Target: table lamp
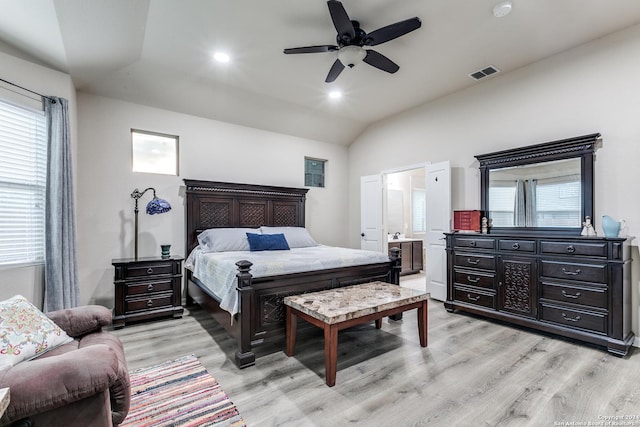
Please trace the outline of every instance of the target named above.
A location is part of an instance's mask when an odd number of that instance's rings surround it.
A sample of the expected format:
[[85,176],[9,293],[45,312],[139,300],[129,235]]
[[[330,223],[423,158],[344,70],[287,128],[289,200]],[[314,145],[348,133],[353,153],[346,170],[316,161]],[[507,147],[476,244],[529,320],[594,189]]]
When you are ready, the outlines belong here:
[[131,194],[131,196],[135,201],[134,215],[135,213],[134,250],[135,260],[138,260],[138,211],[139,213],[138,204],[138,200],[149,190],[153,191],[153,199],[146,205],[146,213],[150,215],[160,214],[165,213],[171,210],[171,205],[165,200],[157,197],[155,189],[150,187],[141,192],[136,188]]

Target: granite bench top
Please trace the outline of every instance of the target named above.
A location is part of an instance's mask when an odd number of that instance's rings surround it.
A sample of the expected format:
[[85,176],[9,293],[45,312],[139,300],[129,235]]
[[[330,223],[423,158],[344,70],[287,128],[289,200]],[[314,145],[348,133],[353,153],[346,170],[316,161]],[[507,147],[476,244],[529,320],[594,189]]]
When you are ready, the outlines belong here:
[[384,282],[372,282],[357,285],[297,295],[288,296],[284,298],[284,304],[315,318],[327,324],[333,324],[402,306],[426,300],[430,295],[425,292]]

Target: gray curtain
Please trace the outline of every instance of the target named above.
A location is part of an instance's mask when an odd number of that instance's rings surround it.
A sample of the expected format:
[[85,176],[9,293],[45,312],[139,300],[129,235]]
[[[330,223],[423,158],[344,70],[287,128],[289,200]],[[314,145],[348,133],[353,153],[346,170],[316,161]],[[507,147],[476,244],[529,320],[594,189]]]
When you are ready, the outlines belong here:
[[536,201],[537,181],[536,179],[532,179],[527,181],[526,190],[526,227],[533,227],[537,226],[537,205]]
[[516,182],[515,200],[514,201],[515,204],[514,209],[514,223],[516,227],[522,227],[526,226],[526,202],[525,181],[518,179]]
[[74,199],[72,169],[72,159],[68,112],[68,103],[66,99],[54,97],[44,97],[47,127],[48,153],[45,227],[46,231],[45,252],[45,286],[44,311],[50,311],[77,306],[79,292],[77,280],[76,245],[76,237],[74,211]]

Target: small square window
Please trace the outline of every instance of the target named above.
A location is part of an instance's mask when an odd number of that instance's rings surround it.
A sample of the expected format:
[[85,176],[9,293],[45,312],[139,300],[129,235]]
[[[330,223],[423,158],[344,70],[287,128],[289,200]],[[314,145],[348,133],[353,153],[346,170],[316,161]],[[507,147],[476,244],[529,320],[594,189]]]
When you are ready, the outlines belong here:
[[178,175],[178,136],[169,135],[133,129],[132,130],[132,171],[137,172],[152,173],[172,175]]
[[305,157],[305,186],[314,187],[325,187],[325,166],[326,160],[314,159]]

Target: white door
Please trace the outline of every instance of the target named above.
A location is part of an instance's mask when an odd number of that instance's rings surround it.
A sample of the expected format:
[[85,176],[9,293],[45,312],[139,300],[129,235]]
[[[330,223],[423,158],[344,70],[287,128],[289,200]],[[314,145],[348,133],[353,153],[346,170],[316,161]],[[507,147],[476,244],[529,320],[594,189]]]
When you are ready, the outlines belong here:
[[426,210],[426,228],[425,243],[426,251],[425,268],[427,287],[427,292],[430,292],[432,298],[442,301],[446,300],[447,276],[446,245],[444,233],[450,231],[451,221],[451,185],[450,162],[446,161],[427,165],[425,169],[426,183],[425,188]]
[[361,249],[374,251],[383,252],[382,229],[382,175],[361,176],[361,186],[360,190],[361,198]]

